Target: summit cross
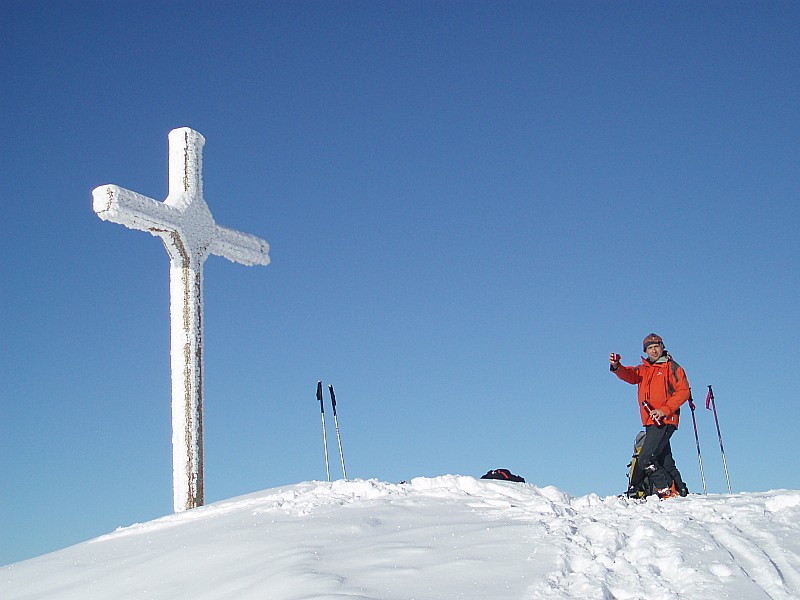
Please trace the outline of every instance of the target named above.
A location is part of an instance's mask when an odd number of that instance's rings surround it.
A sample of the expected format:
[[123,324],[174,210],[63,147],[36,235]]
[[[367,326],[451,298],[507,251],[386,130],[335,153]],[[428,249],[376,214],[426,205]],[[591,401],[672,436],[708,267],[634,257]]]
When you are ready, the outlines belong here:
[[203,197],[202,176],[202,150],[205,140],[201,134],[189,128],[180,128],[169,132],[169,186],[167,199],[161,202],[114,185],[104,185],[93,189],[93,209],[101,219],[150,233],[162,239],[170,260],[170,298],[173,474],[173,500],[175,513],[204,505],[203,454],[203,268],[206,259],[211,253],[248,266],[269,264],[269,246],[266,240],[216,224]]

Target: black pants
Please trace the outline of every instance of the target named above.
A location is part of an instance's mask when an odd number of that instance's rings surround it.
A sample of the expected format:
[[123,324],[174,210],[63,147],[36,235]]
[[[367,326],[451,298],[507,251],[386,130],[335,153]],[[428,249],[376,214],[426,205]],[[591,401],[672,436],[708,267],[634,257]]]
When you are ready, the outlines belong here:
[[681,489],[684,485],[671,452],[670,439],[676,428],[673,424],[660,427],[651,424],[645,428],[646,434],[631,480],[631,486],[637,486],[647,475],[655,487],[660,489],[669,488],[674,481],[677,489]]

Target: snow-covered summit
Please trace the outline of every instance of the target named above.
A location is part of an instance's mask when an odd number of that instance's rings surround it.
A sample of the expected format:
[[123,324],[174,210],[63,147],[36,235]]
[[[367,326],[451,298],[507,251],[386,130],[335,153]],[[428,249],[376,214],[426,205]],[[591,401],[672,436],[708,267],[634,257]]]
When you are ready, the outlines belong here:
[[521,598],[636,599],[800,598],[800,491],[713,495],[641,502],[593,495],[573,497],[556,488],[447,475],[395,484],[371,480],[303,483],[248,495],[135,525],[61,551],[2,568],[0,597],[14,600],[139,598],[248,599],[354,598],[367,599]]

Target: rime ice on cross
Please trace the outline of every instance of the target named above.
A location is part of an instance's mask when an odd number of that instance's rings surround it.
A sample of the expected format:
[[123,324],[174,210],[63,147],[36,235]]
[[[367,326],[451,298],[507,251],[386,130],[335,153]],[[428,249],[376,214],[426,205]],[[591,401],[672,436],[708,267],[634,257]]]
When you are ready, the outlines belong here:
[[181,128],[169,132],[169,192],[165,202],[160,202],[114,185],[103,185],[93,190],[93,208],[100,218],[150,233],[162,239],[170,258],[171,369],[172,377],[173,462],[174,510],[178,512],[203,505],[203,324],[203,264],[209,255],[214,254],[248,266],[270,264],[267,241],[216,224],[203,197],[202,182],[202,150],[205,140],[201,134],[189,128]]

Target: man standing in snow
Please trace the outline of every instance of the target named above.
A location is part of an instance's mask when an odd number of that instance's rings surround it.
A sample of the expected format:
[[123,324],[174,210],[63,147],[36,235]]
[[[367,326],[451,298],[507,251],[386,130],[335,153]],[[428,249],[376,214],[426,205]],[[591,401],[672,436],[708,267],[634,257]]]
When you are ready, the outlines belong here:
[[638,386],[638,400],[641,419],[646,431],[645,438],[631,480],[627,496],[637,497],[637,488],[647,475],[660,498],[667,498],[677,493],[683,496],[687,495],[688,491],[675,464],[670,447],[670,438],[678,427],[680,408],[691,396],[689,384],[683,368],[675,362],[665,349],[663,339],[652,332],[643,339],[643,349],[646,355],[639,366],[629,367],[620,364],[621,357],[615,353],[610,354],[610,368],[621,380]]

